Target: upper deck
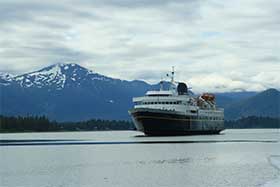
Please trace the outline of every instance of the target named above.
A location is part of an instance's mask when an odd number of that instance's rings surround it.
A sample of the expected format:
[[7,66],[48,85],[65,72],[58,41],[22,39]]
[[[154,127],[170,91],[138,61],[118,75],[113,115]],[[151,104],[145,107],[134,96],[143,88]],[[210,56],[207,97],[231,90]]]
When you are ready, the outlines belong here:
[[173,69],[170,84],[169,90],[163,90],[163,83],[161,80],[161,85],[159,90],[152,90],[146,92],[145,96],[139,97],[133,97],[133,101],[135,104],[134,108],[158,109],[166,111],[174,111],[186,114],[187,115],[211,115],[218,116],[223,115],[224,109],[216,108],[215,101],[215,97],[210,94],[200,96],[196,96],[192,94],[189,90],[188,86],[184,83],[180,82],[174,82],[174,71]]
[[186,102],[190,101],[190,97],[188,96],[159,96],[154,95],[152,96],[146,96],[138,97],[134,97],[133,100],[134,103],[141,102],[153,102],[151,101],[157,102],[161,101],[164,102],[175,102],[177,101]]
[[156,91],[158,90],[154,90],[150,91],[147,91],[145,95],[148,96],[152,96],[150,97],[157,96],[171,96],[175,94],[175,93],[170,90],[162,90]]

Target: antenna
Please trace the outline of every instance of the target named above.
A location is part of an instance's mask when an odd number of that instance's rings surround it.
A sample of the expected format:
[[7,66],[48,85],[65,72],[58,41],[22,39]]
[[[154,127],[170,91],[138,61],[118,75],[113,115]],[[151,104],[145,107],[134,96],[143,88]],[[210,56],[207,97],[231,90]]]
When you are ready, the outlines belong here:
[[169,89],[173,91],[176,89],[174,78],[175,71],[174,70],[174,66],[172,66],[171,77],[171,79],[170,84],[171,82],[170,87]]
[[174,83],[174,72],[175,74],[174,70],[174,66],[172,66],[171,78],[171,82]]

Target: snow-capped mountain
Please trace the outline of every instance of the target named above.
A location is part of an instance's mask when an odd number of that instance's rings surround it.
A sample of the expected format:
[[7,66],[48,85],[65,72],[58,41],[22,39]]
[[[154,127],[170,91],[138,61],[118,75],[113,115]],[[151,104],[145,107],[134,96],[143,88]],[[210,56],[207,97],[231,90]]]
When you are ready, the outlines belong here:
[[97,74],[92,71],[73,63],[69,64],[63,63],[59,63],[52,65],[37,71],[29,73],[14,77],[14,81],[23,87],[27,88],[28,87],[44,88],[45,87],[52,88],[60,90],[67,86],[79,86],[84,83],[91,81],[97,80],[104,81],[112,81],[113,79]]
[[9,85],[12,80],[13,82],[13,78],[14,76],[13,75],[8,73],[4,73],[0,72],[0,84],[5,85]]
[[128,81],[110,78],[94,72],[76,64],[59,63],[44,68],[40,70],[12,77],[8,79],[8,76],[4,76],[5,78],[0,78],[0,85],[2,101],[0,110],[0,114],[9,115],[45,115],[52,119],[63,121],[71,120],[69,121],[83,120],[93,118],[116,119],[129,119],[127,111],[132,105],[132,97],[138,95],[144,94],[146,90],[150,88],[150,85],[142,81]]
[[12,79],[14,76],[12,74],[0,72],[0,79],[8,81],[12,80]]

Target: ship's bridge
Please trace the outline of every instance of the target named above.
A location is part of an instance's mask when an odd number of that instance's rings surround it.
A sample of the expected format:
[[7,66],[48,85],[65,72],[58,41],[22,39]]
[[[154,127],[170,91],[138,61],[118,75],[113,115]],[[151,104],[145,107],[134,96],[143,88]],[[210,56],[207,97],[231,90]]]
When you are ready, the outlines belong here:
[[171,96],[175,94],[170,90],[161,90],[159,91],[147,91],[145,95],[148,96]]

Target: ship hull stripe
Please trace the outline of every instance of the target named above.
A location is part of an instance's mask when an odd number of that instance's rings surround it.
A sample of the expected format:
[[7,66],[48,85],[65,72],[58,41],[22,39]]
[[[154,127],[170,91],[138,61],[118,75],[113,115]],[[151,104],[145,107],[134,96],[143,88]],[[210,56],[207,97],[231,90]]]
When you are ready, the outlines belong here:
[[148,118],[160,119],[167,120],[172,120],[187,121],[224,121],[222,120],[213,120],[209,119],[205,120],[201,119],[183,119],[169,118],[163,117],[149,116],[139,116],[136,118],[140,119],[143,118],[141,119]]

